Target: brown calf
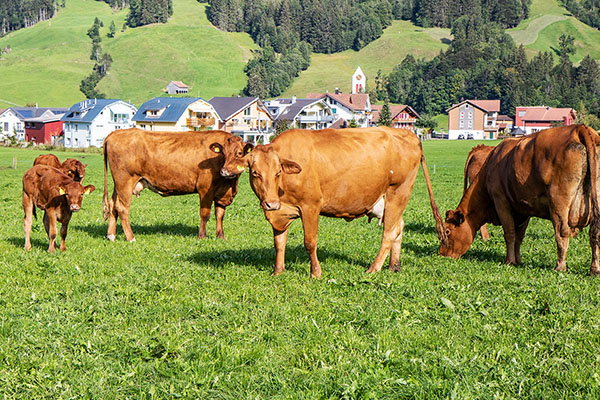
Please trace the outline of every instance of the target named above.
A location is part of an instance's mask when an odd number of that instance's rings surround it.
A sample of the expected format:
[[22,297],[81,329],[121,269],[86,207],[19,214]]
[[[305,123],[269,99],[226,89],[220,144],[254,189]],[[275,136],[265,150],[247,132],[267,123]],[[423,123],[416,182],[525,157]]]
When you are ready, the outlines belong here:
[[45,165],[53,167],[60,170],[66,174],[72,179],[77,182],[83,182],[85,175],[85,169],[88,164],[83,164],[78,160],[71,158],[66,159],[61,165],[59,159],[55,155],[51,154],[44,154],[46,155],[41,155],[36,158],[33,165]]
[[45,211],[43,219],[44,226],[50,241],[48,252],[53,253],[55,249],[55,239],[57,235],[57,221],[61,223],[60,235],[62,240],[60,247],[61,252],[66,249],[65,242],[69,222],[73,212],[80,211],[83,195],[94,191],[95,187],[91,184],[84,187],[78,182],[76,182],[58,169],[44,165],[36,165],[27,171],[23,178],[23,191],[22,204],[25,215],[24,219],[25,241],[25,250],[31,250],[30,235],[33,216],[36,216],[36,207]]

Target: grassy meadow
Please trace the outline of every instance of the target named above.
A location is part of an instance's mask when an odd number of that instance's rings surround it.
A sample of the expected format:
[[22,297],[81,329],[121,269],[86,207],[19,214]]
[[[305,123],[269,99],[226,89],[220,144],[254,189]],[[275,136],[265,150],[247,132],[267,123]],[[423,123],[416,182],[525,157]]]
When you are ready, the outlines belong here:
[[[54,152],[62,159],[73,156],[88,164],[86,180],[98,189],[84,199],[82,210],[71,219],[66,252],[46,253],[48,243],[39,212],[32,234],[32,251],[25,253],[21,205],[21,178],[40,150],[0,148],[0,211],[3,223],[0,227],[0,388],[4,398],[99,398],[159,399],[176,398],[251,399],[278,398],[369,399],[596,398],[600,395],[599,340],[600,310],[600,280],[589,276],[590,253],[586,231],[570,241],[568,273],[555,273],[555,245],[551,225],[546,221],[532,220],[523,245],[523,266],[504,266],[504,243],[500,227],[490,227],[491,241],[484,243],[478,237],[465,257],[457,261],[437,256],[437,238],[421,171],[406,212],[401,272],[364,273],[379,249],[382,228],[364,218],[350,222],[327,218],[320,219],[318,252],[324,273],[322,280],[310,280],[300,220],[292,224],[288,242],[286,272],[278,277],[270,276],[274,259],[271,230],[248,183],[248,174],[242,174],[239,193],[225,218],[226,242],[214,238],[214,217],[209,224],[209,239],[198,241],[198,200],[196,195],[164,198],[145,190],[132,204],[132,226],[138,242],[127,243],[119,226],[116,242],[105,241],[106,228],[101,209],[103,179],[102,160],[99,154]],[[457,205],[461,195],[463,162],[474,141],[429,141],[424,146],[437,202],[442,212]]]

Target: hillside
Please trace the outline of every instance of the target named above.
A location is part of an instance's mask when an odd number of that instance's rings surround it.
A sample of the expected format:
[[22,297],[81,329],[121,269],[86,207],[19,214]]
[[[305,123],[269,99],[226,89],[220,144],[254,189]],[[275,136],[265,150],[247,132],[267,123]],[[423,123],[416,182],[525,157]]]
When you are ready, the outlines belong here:
[[[243,69],[255,45],[247,34],[221,32],[213,27],[206,18],[204,5],[192,0],[178,0],[174,2],[174,14],[167,24],[158,24],[120,31],[127,13],[126,9],[115,14],[107,4],[91,0],[67,0],[65,9],[60,9],[56,17],[27,29],[16,31],[0,39],[0,49],[10,45],[13,51],[0,59],[0,107],[37,103],[41,106],[68,106],[85,98],[79,90],[80,81],[91,72],[93,64],[89,58],[91,42],[86,33],[97,15],[105,24],[101,31],[103,50],[111,55],[114,61],[108,76],[100,82],[99,89],[111,97],[129,100],[138,105],[149,98],[160,94],[170,80],[181,80],[191,86],[191,94],[207,98],[219,95],[232,95],[244,87],[246,78]],[[108,27],[113,19],[119,29],[114,39],[107,38]]]

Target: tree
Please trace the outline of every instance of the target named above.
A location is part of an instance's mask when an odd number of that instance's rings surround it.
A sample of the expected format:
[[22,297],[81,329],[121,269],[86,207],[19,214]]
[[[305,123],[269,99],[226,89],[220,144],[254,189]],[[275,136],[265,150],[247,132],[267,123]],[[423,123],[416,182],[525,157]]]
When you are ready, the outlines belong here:
[[379,118],[378,125],[381,126],[386,126],[391,127],[393,123],[391,115],[391,112],[389,104],[389,99],[390,98],[386,97],[384,104],[379,114]]
[[107,34],[108,37],[110,38],[114,38],[116,31],[116,26],[114,20],[113,20],[110,25],[109,27],[109,31]]
[[290,129],[290,121],[286,119],[280,119],[276,121],[275,128],[275,136],[277,136],[285,131]]

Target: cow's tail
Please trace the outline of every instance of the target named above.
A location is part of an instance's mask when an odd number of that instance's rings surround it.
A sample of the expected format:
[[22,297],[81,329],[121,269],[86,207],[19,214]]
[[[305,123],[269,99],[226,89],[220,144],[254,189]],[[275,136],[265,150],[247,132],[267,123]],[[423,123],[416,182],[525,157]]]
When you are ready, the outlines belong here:
[[430,199],[430,203],[434,217],[436,230],[438,237],[442,244],[447,244],[447,238],[444,231],[444,223],[434,198],[432,187],[422,147],[420,143],[421,157],[421,164],[426,181],[428,193]]
[[104,220],[107,220],[109,216],[111,211],[111,207],[108,196],[108,179],[107,162],[108,164],[107,155],[107,150],[108,138],[104,139],[103,148],[104,170],[104,182],[103,205],[103,214]]
[[593,214],[592,224],[596,225],[600,232],[600,207],[598,203],[597,180],[598,178],[597,163],[596,142],[593,137],[598,135],[593,130],[585,126],[579,126],[579,136],[586,148],[590,178],[591,188],[592,216]]

